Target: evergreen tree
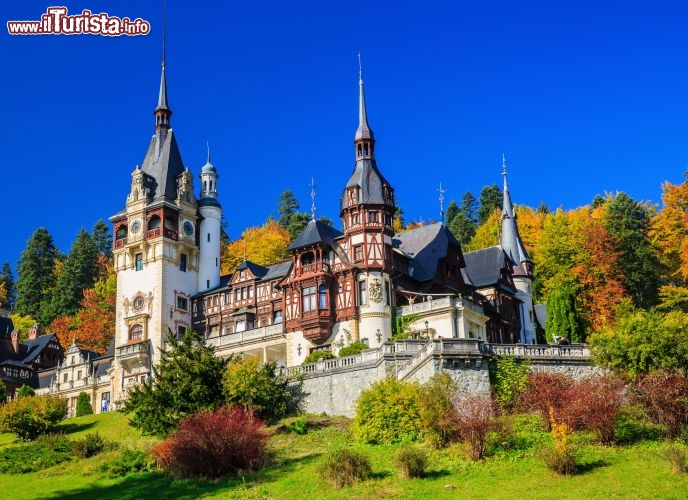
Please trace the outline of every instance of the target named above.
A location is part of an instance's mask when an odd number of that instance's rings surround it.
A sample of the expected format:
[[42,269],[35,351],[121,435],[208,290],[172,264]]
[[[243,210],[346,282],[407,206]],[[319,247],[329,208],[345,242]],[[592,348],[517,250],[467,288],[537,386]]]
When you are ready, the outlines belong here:
[[22,253],[17,268],[17,275],[16,290],[17,294],[15,310],[18,314],[39,318],[41,309],[45,307],[50,301],[50,293],[55,284],[55,277],[54,270],[59,254],[48,231],[41,227],[35,231],[28,241],[26,247]]
[[481,225],[489,218],[490,214],[498,208],[503,209],[503,196],[499,188],[495,183],[490,186],[486,186],[481,190],[478,213],[478,221]]
[[286,190],[280,195],[280,199],[277,203],[278,207],[277,212],[278,216],[278,224],[283,228],[288,230],[292,218],[298,211],[300,205],[292,190]]
[[300,212],[295,212],[291,217],[286,227],[291,239],[292,240],[301,233],[308,224],[310,220],[310,216],[308,214]]
[[27,397],[31,397],[35,396],[35,392],[33,388],[25,384],[23,384],[17,392],[17,396],[18,398]]
[[112,248],[112,236],[108,226],[101,218],[95,224],[91,233],[91,237],[98,252],[103,255],[108,259],[111,259],[113,255]]
[[83,228],[79,233],[63,265],[63,269],[57,280],[49,305],[46,309],[42,310],[40,318],[43,324],[49,324],[55,317],[73,315],[79,310],[84,290],[93,286],[98,276],[98,250],[92,238]]
[[172,432],[180,421],[203,409],[215,409],[223,403],[223,375],[228,361],[215,355],[213,346],[208,346],[197,333],[187,329],[180,341],[176,340],[170,331],[168,334],[169,349],[161,351],[160,363],[153,367],[154,377],[133,389],[125,403],[124,412],[131,414],[130,423],[146,434],[165,436]]
[[75,415],[76,417],[93,414],[93,411],[90,397],[87,393],[82,391],[79,394],[77,399]]
[[551,212],[549,208],[546,203],[542,201],[536,210],[535,209],[536,213],[545,215]]
[[0,301],[0,309],[8,310],[12,310],[16,297],[15,285],[11,267],[10,266],[9,262],[5,261],[0,272],[0,283],[3,287],[5,292],[4,300]]
[[471,241],[475,234],[477,227],[477,207],[478,203],[475,197],[470,192],[466,192],[462,198],[460,207],[453,201],[447,209],[448,215],[451,207],[454,214],[451,220],[448,217],[447,223],[450,230],[462,245],[466,245]]
[[0,381],[0,406],[6,402],[7,400],[7,392],[6,387],[1,378]]
[[548,341],[552,341],[554,335],[563,338],[567,338],[570,342],[577,343],[585,341],[585,333],[583,323],[577,312],[576,305],[576,294],[570,287],[562,286],[553,290],[547,297],[547,316],[546,333]]
[[648,206],[634,200],[625,193],[620,192],[610,198],[607,204],[607,211],[605,217],[605,226],[611,237],[615,239],[620,256],[619,263],[624,278],[623,285],[637,307],[647,308],[657,304],[660,272],[660,263],[653,251],[649,236],[651,221]]
[[450,227],[452,222],[459,212],[459,208],[456,202],[452,200],[447,207],[445,214],[445,222],[448,228]]

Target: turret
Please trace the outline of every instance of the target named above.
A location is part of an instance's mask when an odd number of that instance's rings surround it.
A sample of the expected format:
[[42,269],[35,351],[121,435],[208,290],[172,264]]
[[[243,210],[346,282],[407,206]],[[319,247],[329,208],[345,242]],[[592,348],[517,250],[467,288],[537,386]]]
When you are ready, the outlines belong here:
[[199,260],[198,291],[204,291],[218,286],[220,281],[220,266],[222,209],[217,199],[217,180],[219,176],[214,166],[211,162],[210,150],[208,145],[206,164],[202,167],[200,176],[201,182],[201,191],[198,206],[202,218],[199,231],[200,255]]

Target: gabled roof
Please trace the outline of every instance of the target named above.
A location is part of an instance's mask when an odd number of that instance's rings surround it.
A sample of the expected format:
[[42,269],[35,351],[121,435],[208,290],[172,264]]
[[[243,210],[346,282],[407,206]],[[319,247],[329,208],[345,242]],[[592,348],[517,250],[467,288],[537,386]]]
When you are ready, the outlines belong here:
[[466,265],[466,273],[475,287],[480,288],[497,284],[501,276],[502,268],[503,270],[506,264],[513,265],[510,259],[501,246],[497,245],[476,251],[465,253],[464,257]]
[[268,269],[245,259],[237,266],[237,271],[244,270],[249,270],[255,277],[259,279],[263,277],[267,273]]
[[53,340],[59,343],[55,334],[45,334],[39,336],[32,340],[28,340],[22,343],[20,347],[20,352],[23,356],[23,363],[29,363],[34,361],[47,345]]
[[144,173],[154,179],[149,196],[154,200],[166,199],[171,201],[177,199],[177,177],[184,172],[183,162],[181,156],[175,137],[173,129],[169,129],[166,134],[156,133],[152,138],[141,168]]
[[268,272],[263,276],[262,281],[267,281],[283,277],[287,275],[292,264],[291,260],[269,265],[268,268]]
[[399,233],[394,236],[393,241],[394,248],[402,252],[411,259],[412,269],[411,277],[421,281],[427,281],[433,279],[437,271],[439,261],[447,255],[449,244],[460,248],[460,244],[449,230],[442,223],[435,223]]
[[342,233],[338,230],[318,220],[312,219],[308,224],[296,237],[287,249],[291,251],[303,247],[320,243],[325,243],[331,245],[332,241],[342,236]]

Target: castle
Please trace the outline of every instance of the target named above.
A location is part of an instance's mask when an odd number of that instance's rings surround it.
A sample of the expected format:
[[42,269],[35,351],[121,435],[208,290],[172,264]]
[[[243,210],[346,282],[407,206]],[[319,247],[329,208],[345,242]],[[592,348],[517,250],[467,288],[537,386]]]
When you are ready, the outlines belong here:
[[115,343],[107,355],[97,358],[73,345],[67,350],[64,362],[40,375],[39,392],[68,393],[90,388],[95,411],[104,411],[126,399],[127,390],[151,376],[169,334],[176,335],[191,327],[224,357],[236,352],[289,369],[300,365],[309,354],[320,349],[336,352],[350,343],[361,341],[373,352],[387,352],[388,341],[403,327],[405,335],[431,343],[438,340],[463,339],[471,344],[544,344],[542,319],[538,320],[532,298],[533,264],[521,240],[504,170],[504,181],[501,240],[498,246],[464,254],[457,240],[443,223],[434,223],[398,233],[394,231],[395,198],[393,185],[384,177],[375,157],[375,135],[369,125],[362,74],[359,78],[358,126],[354,138],[355,167],[347,179],[343,172],[340,205],[342,231],[313,218],[287,248],[292,258],[263,267],[245,259],[231,275],[221,276],[220,265],[222,207],[217,197],[222,185],[210,157],[200,171],[200,191],[196,195],[193,173],[184,165],[171,122],[164,60],[155,115],[155,131],[141,165],[134,169],[124,209],[112,216],[114,263],[117,280]]

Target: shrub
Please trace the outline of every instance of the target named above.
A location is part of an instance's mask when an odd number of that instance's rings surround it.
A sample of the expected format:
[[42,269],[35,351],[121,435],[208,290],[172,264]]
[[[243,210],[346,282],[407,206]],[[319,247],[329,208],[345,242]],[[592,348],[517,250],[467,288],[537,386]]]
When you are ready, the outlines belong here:
[[395,463],[401,477],[406,479],[423,477],[427,464],[428,459],[427,454],[424,450],[417,447],[413,447],[409,445],[403,445],[396,454],[395,459]]
[[319,351],[314,351],[309,354],[304,360],[302,364],[307,364],[314,363],[322,359],[325,360],[329,359],[333,359],[336,357],[330,351],[322,350],[317,350]]
[[45,395],[32,397],[18,398],[0,407],[0,427],[14,433],[23,440],[33,440],[42,434],[50,432],[59,422],[65,418],[67,410],[67,401],[56,396]]
[[362,392],[358,400],[353,434],[355,438],[363,442],[377,444],[389,444],[416,441],[422,434],[420,420],[419,385],[390,378],[374,383],[368,390]]
[[77,417],[85,415],[93,414],[90,396],[85,392],[80,392],[77,399],[75,416]]
[[542,450],[541,455],[549,469],[561,475],[568,475],[575,474],[577,465],[577,452],[570,439],[571,429],[565,422],[557,422],[553,407],[550,411],[549,423],[550,421],[551,434],[554,440],[554,445]]
[[457,437],[456,412],[452,400],[459,387],[447,372],[442,372],[434,375],[426,384],[421,386],[419,397],[419,413],[425,432],[427,440],[432,447],[439,448],[446,446]]
[[130,473],[145,471],[153,471],[156,465],[147,452],[141,450],[125,449],[114,459],[99,466],[97,470],[105,475],[106,477],[113,478],[125,476]]
[[481,459],[486,455],[488,434],[496,428],[496,423],[493,417],[492,402],[489,396],[483,395],[475,395],[471,394],[455,398],[454,403],[456,411],[456,423],[459,436],[462,440],[468,443],[470,447],[472,460],[476,461]]
[[652,419],[665,427],[667,437],[672,438],[679,436],[688,428],[688,376],[676,372],[672,373],[658,373],[645,376],[637,383],[641,399]]
[[661,425],[654,424],[650,421],[643,406],[638,404],[622,406],[618,417],[615,422],[614,437],[615,444],[629,444],[644,440],[656,440],[661,438],[665,433],[664,429]]
[[88,458],[101,452],[104,448],[107,442],[97,433],[90,433],[80,439],[74,440],[71,444],[71,450],[74,455],[80,458]]
[[256,412],[260,418],[271,424],[275,422],[298,409],[298,399],[297,394],[299,387],[291,386],[288,379],[276,375],[276,365],[273,361],[262,365],[254,358],[244,358],[238,357],[231,360],[226,369],[223,380],[224,394],[227,405],[241,405],[244,409]]
[[177,431],[153,448],[152,455],[160,467],[177,477],[198,477],[211,479],[257,469],[263,462],[267,436],[263,433],[264,423],[250,412],[238,407],[222,407],[213,411],[202,411],[182,422]]
[[0,378],[0,405],[4,404],[6,402],[7,398],[7,392],[6,387],[3,381]]
[[16,397],[18,398],[27,397],[31,397],[35,396],[35,392],[33,388],[29,386],[24,384],[20,388],[17,392]]
[[496,358],[493,363],[491,373],[495,398],[502,409],[509,411],[514,409],[518,401],[519,396],[527,388],[529,369],[528,364],[524,362],[518,362],[513,356],[502,356]]
[[70,446],[69,440],[62,434],[40,436],[34,443],[0,448],[0,473],[7,474],[15,474],[35,472],[58,464],[71,459]]
[[331,452],[325,456],[324,460],[319,469],[320,475],[330,483],[333,487],[340,488],[350,485],[357,481],[368,479],[372,474],[372,470],[369,459],[363,454],[354,450],[345,448],[341,448]]
[[363,351],[368,349],[367,345],[361,341],[357,341],[352,343],[344,348],[340,349],[338,354],[340,358],[353,355],[358,354]]
[[610,445],[614,439],[615,423],[619,415],[624,398],[625,383],[617,376],[607,374],[578,381],[574,383],[567,389],[565,406],[560,412],[563,418],[572,429],[578,429],[585,428],[593,431],[603,444]]
[[518,399],[518,405],[521,410],[527,412],[536,412],[547,424],[548,430],[550,430],[550,409],[553,409],[557,416],[565,405],[567,396],[567,389],[575,382],[572,378],[568,376],[560,374],[544,372],[535,372],[528,375],[525,389]]
[[688,469],[688,450],[684,447],[674,444],[672,444],[660,452],[660,456],[666,460],[670,466],[672,473],[677,474],[685,473]]
[[308,422],[306,416],[302,415],[297,417],[293,420],[287,424],[287,428],[291,433],[299,435],[306,435],[307,431]]

